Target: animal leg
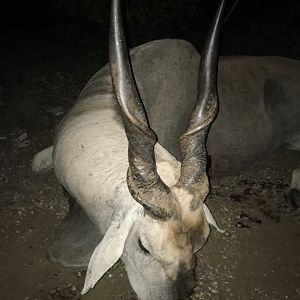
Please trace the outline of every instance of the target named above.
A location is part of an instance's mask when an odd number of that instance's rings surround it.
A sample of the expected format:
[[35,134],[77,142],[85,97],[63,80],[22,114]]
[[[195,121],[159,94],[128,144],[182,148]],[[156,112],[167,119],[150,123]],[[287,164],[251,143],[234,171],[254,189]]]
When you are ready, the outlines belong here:
[[101,240],[101,235],[98,229],[86,214],[84,211],[73,199],[69,198],[70,211],[63,221],[55,231],[55,239],[51,246],[48,248],[47,255],[48,259],[65,267],[77,270],[83,270],[87,269],[90,258],[94,250]]
[[[95,248],[99,243],[101,239],[100,233],[97,227],[92,222],[79,205],[73,200],[68,193],[69,205],[69,213],[55,231],[54,234],[55,238],[52,244],[48,249],[47,256],[50,261],[54,262],[66,267],[78,270],[83,270],[87,269],[89,260]],[[53,160],[52,158],[53,146],[51,146],[35,154],[35,155],[32,161],[32,170],[36,172],[43,172],[53,168]]]
[[[291,183],[289,191],[289,198],[292,203],[295,207],[300,207],[300,166],[293,171]],[[297,150],[300,151],[300,134],[296,135],[289,141],[289,148],[293,150]]]
[[53,150],[53,146],[51,146],[49,147],[44,149],[36,154],[35,155],[32,161],[31,166],[33,171],[36,172],[41,172],[46,171],[52,168],[53,166],[52,154]]

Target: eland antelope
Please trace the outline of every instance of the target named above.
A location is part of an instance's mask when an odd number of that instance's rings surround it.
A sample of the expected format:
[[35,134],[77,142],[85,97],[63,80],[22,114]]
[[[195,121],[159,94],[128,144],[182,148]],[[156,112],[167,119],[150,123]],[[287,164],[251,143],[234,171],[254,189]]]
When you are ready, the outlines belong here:
[[[265,157],[285,142],[300,150],[300,62],[280,57],[217,57],[226,1],[221,1],[200,57],[194,47],[187,41],[172,39],[156,40],[132,49],[128,55],[122,26],[120,0],[112,0],[109,51],[109,64],[100,69],[90,80],[71,109],[61,122],[56,134],[54,145],[36,154],[32,163],[33,170],[40,171],[53,166],[58,180],[75,201],[69,214],[60,228],[60,234],[49,250],[49,259],[68,267],[88,269],[82,294],[88,292],[97,282],[119,259],[123,261],[131,284],[139,299],[171,300],[184,298],[186,282],[195,265],[195,253],[205,244],[210,232],[210,225],[221,231],[205,203],[209,190],[207,171],[209,154],[211,162],[212,175],[223,175],[242,170],[256,161]],[[295,197],[299,196],[299,171],[295,171],[291,191]]]

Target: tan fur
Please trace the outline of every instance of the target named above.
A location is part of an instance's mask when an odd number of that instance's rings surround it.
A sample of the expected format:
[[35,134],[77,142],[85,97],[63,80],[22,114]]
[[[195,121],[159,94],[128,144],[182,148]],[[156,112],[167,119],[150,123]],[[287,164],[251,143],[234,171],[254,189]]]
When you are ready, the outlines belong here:
[[143,244],[148,249],[155,259],[161,263],[169,277],[171,279],[175,280],[178,274],[179,269],[182,268],[189,270],[194,269],[194,253],[203,246],[209,234],[210,230],[203,209],[202,205],[194,211],[190,209],[190,204],[193,199],[193,195],[183,188],[172,187],[171,190],[174,195],[177,199],[179,206],[179,213],[178,217],[165,222],[158,221],[146,215],[145,216],[140,227],[140,238]]

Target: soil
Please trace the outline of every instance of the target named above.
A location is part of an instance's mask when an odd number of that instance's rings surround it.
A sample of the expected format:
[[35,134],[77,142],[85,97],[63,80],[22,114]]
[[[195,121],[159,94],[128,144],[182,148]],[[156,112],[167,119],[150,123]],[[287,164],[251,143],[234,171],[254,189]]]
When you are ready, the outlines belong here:
[[[52,144],[53,135],[57,124],[89,78],[106,61],[105,46],[92,51],[88,46],[85,50],[79,50],[74,46],[65,49],[56,46],[45,48],[30,47],[17,49],[12,53],[7,52],[0,63],[4,70],[1,76],[0,91],[0,237],[0,262],[1,266],[0,281],[0,299],[17,300],[105,299],[137,299],[128,281],[122,262],[115,265],[97,285],[94,290],[83,296],[79,295],[83,285],[85,273],[67,270],[48,262],[45,253],[53,237],[53,231],[68,211],[67,200],[52,171],[42,174],[35,174],[31,171],[30,162],[36,152]],[[272,300],[291,299],[300,299],[300,211],[289,202],[287,195],[292,170],[300,164],[300,155],[290,150],[280,149],[277,153],[239,175],[226,178],[213,180],[211,193],[206,202],[220,225],[226,232],[222,234],[213,231],[205,247],[198,253],[197,286],[191,299],[268,299]]]

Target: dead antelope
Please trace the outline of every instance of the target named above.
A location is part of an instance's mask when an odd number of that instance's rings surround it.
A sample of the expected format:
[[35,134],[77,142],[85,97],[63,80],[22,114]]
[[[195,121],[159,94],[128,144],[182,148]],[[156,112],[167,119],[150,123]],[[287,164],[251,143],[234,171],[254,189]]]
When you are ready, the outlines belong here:
[[220,101],[218,117],[211,127],[218,111],[217,80],[218,52],[225,2],[221,3],[204,46],[201,57],[191,44],[182,40],[157,40],[132,49],[128,58],[121,17],[120,1],[112,0],[110,39],[110,66],[105,66],[92,77],[58,128],[54,145],[37,154],[32,162],[33,169],[37,171],[53,166],[58,180],[77,202],[62,226],[58,238],[49,250],[50,259],[69,267],[88,268],[83,293],[85,293],[121,258],[125,265],[132,287],[140,299],[182,299],[185,276],[195,268],[195,254],[205,243],[210,231],[209,224],[220,230],[204,202],[209,192],[206,141],[213,174],[227,174],[246,167],[255,161],[264,157],[285,142],[297,145],[300,123],[299,111],[300,105],[300,62],[277,57],[220,57],[218,71],[218,93]]

